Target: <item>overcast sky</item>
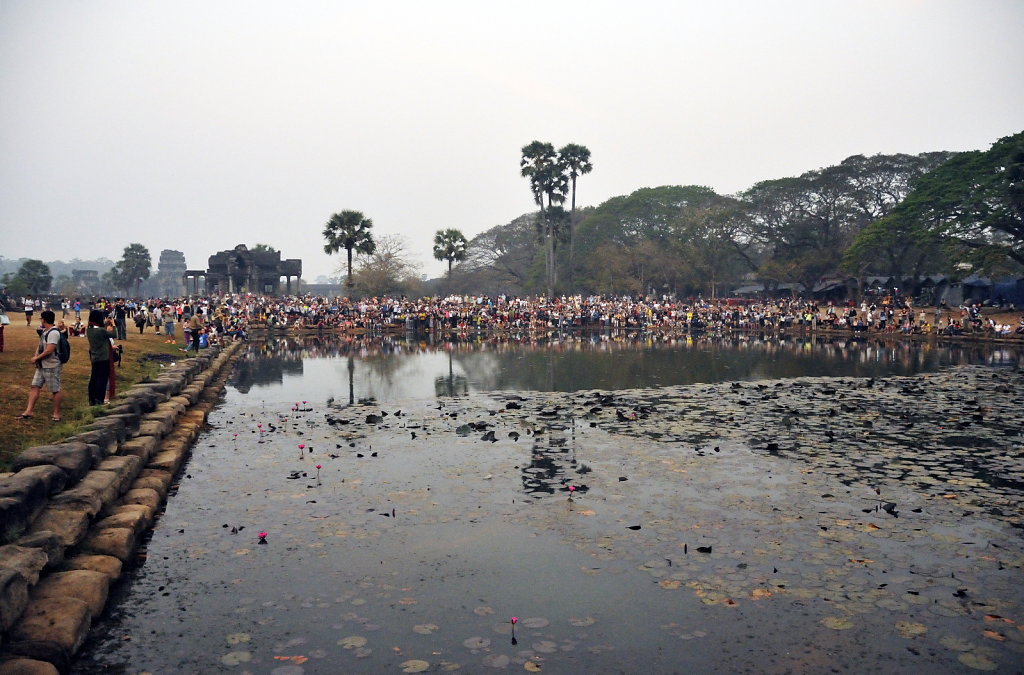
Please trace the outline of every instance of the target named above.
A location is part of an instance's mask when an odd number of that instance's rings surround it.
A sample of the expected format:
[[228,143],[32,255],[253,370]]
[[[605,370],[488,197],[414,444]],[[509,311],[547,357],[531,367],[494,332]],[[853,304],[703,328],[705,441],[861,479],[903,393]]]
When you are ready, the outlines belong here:
[[519,174],[520,148],[533,140],[586,145],[592,152],[594,171],[578,181],[578,205],[594,205],[645,186],[701,184],[729,195],[764,179],[792,176],[860,154],[986,149],[998,138],[1024,130],[1024,8],[1022,0],[868,0],[626,1],[404,2],[290,1],[0,0],[0,256],[11,258],[118,260],[128,243],[143,243],[156,265],[161,249],[183,250],[189,268],[206,268],[209,255],[238,245],[270,244],[286,258],[302,258],[305,280],[335,275],[345,255],[324,255],[321,230],[333,212],[357,209],[373,220],[375,234],[401,234],[426,274],[436,275],[445,267],[430,255],[436,229],[458,227],[468,238],[534,209],[527,183]]

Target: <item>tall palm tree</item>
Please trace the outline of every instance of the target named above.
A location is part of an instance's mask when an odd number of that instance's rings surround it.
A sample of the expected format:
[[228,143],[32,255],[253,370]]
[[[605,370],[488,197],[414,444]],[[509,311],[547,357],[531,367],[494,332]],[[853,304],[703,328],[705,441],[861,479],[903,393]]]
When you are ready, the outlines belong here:
[[353,250],[361,253],[372,254],[376,248],[372,235],[373,222],[358,211],[345,210],[339,213],[333,214],[325,226],[323,232],[326,243],[323,250],[329,255],[343,249],[347,250],[347,277],[346,286],[351,289],[353,285],[352,274],[352,264]]
[[590,173],[593,167],[590,158],[590,150],[585,146],[570,143],[562,147],[559,151],[559,162],[567,175],[571,184],[571,205],[569,225],[569,291],[574,292],[574,240],[576,208],[576,182],[578,176]]
[[[521,175],[528,178],[534,199],[540,210],[542,233],[545,245],[545,268],[548,298],[553,296],[555,280],[554,235],[548,213],[551,205],[564,203],[567,181],[552,144],[538,141],[534,141],[521,149]],[[547,209],[544,201],[547,196]]]
[[437,260],[448,260],[448,275],[450,281],[453,262],[466,260],[467,251],[467,240],[460,230],[452,228],[438,230],[434,236],[433,255]]

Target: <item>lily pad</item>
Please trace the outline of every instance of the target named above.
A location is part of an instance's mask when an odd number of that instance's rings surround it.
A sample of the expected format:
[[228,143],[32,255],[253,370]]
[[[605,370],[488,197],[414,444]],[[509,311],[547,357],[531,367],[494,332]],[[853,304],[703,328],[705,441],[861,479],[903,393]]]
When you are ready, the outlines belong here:
[[477,636],[474,636],[463,641],[463,646],[470,649],[474,650],[487,648],[491,643],[490,639]]
[[345,649],[353,649],[365,646],[367,643],[367,638],[360,636],[349,636],[338,640],[337,645],[341,646]]
[[242,663],[249,663],[252,659],[252,654],[248,651],[234,651],[228,653],[221,657],[220,661],[223,665],[230,666],[236,666]]
[[419,673],[427,671],[430,667],[429,662],[417,659],[411,659],[398,664],[403,673]]
[[825,617],[819,622],[826,627],[835,630],[846,630],[854,627],[854,623],[847,617]]

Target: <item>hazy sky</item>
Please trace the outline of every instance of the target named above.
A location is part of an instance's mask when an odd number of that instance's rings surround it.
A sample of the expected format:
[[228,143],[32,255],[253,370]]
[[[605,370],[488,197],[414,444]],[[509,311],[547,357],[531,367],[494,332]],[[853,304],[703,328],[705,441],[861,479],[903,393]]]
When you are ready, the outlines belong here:
[[205,268],[210,254],[242,244],[266,243],[303,262],[305,280],[335,274],[344,256],[325,256],[321,229],[332,213],[353,208],[373,219],[375,234],[402,234],[425,273],[436,275],[445,267],[430,255],[436,229],[458,227],[468,238],[534,209],[527,183],[519,174],[520,147],[534,140],[587,145],[595,168],[578,182],[578,204],[594,205],[645,186],[701,184],[732,194],[760,180],[794,175],[839,162],[851,154],[986,149],[998,138],[1024,130],[1024,3],[1020,0],[888,0],[606,1],[424,2],[146,0],[0,0],[0,256],[44,259],[118,258],[132,241],[148,246],[155,266],[162,248],[182,250],[190,268]]

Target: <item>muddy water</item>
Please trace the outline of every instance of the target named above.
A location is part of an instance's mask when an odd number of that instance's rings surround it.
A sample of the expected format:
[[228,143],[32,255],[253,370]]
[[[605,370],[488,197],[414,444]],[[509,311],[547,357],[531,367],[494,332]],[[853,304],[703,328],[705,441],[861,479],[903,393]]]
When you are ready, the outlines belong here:
[[[76,671],[289,673],[490,671],[591,672],[917,672],[1020,671],[1024,644],[1022,420],[1024,379],[1017,368],[949,363],[1012,361],[1016,356],[861,346],[655,345],[450,345],[438,352],[417,344],[342,344],[319,341],[255,346],[210,421],[130,581],[119,586],[121,600],[96,629]],[[814,355],[811,376],[829,353],[848,354],[830,365],[838,377],[794,377],[809,351]],[[635,385],[639,370],[667,381],[726,367],[735,377]],[[676,350],[712,355],[685,368],[664,352]],[[615,387],[591,384],[625,371]]]

